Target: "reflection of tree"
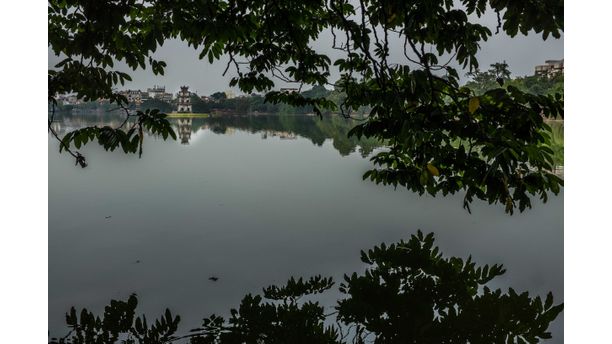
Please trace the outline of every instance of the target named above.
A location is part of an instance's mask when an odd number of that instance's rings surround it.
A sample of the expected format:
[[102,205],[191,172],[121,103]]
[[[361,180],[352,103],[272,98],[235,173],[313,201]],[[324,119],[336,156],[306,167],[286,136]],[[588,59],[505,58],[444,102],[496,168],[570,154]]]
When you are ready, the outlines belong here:
[[[217,134],[223,134],[236,129],[253,133],[257,133],[267,137],[278,137],[282,139],[293,139],[298,136],[309,139],[314,145],[321,146],[328,139],[332,140],[333,147],[343,156],[359,151],[363,157],[368,156],[374,148],[381,147],[381,143],[374,139],[358,139],[354,137],[349,138],[347,132],[358,122],[338,116],[326,116],[321,119],[315,116],[295,115],[280,116],[276,115],[236,116],[227,115],[207,118],[181,118],[173,120],[176,126],[181,143],[188,144],[192,135],[200,129],[208,129]],[[76,116],[58,116],[58,125],[61,132],[69,131],[88,126],[95,125],[102,127],[107,125],[116,126],[120,124],[123,119],[117,114],[107,113],[105,114],[91,114]]]
[[[120,125],[125,119],[115,112],[86,112],[79,115],[75,115],[68,113],[61,113],[56,116],[56,121],[52,122],[53,128],[57,128],[56,132],[60,135],[64,135],[68,132],[90,126],[102,127],[107,126],[115,127]],[[130,127],[134,122],[134,120],[129,120],[125,123]]]
[[[357,151],[364,157],[369,156],[374,149],[385,146],[381,142],[371,139],[348,137],[347,133],[358,121],[337,116],[324,116],[322,119],[314,116],[298,115],[288,115],[284,116],[274,115],[236,116],[227,115],[207,118],[195,118],[178,125],[181,142],[187,145],[192,135],[202,128],[208,129],[217,134],[224,134],[235,129],[260,134],[267,137],[277,136],[287,138],[298,136],[309,139],[313,144],[320,146],[328,139],[332,139],[332,145],[341,155],[345,156]],[[107,125],[116,126],[120,124],[122,119],[119,115],[111,113],[94,113],[86,115],[70,116],[62,115],[57,117],[61,122],[59,129],[60,134],[90,125],[96,125],[100,127]],[[548,122],[552,129],[552,134],[550,146],[554,153],[555,166],[563,166],[563,149],[564,145],[563,122]]]
[[371,153],[373,149],[383,145],[375,139],[364,139],[360,140],[354,137],[348,138],[348,131],[355,125],[356,121],[338,116],[326,116],[321,119],[314,116],[289,115],[285,116],[267,115],[260,115],[256,116],[222,116],[200,119],[209,128],[214,132],[218,132],[222,128],[233,128],[254,133],[261,133],[262,137],[278,136],[282,138],[291,138],[295,135],[310,139],[313,144],[320,146],[328,139],[332,139],[334,148],[344,156],[354,152],[359,148],[360,153],[365,157]]
[[167,343],[187,340],[191,343],[366,343],[535,343],[552,336],[547,330],[549,325],[563,309],[563,304],[554,305],[551,292],[544,300],[539,297],[530,297],[527,292],[518,294],[511,288],[506,292],[490,289],[486,284],[506,272],[501,265],[478,266],[468,258],[444,257],[434,245],[433,233],[426,236],[419,232],[408,240],[387,246],[383,244],[361,254],[361,261],[367,265],[366,273],[346,275],[338,290],[345,296],[338,301],[334,312],[327,311],[315,298],[316,294],[323,293],[335,286],[332,279],[318,276],[305,280],[291,278],[285,286],[264,288],[263,295],[245,295],[238,309],[231,309],[229,320],[213,315],[203,320],[202,326],[183,336],[176,335],[180,318],[167,310],[159,320],[147,323],[145,316],[136,317],[137,298],[133,295],[126,301],[112,301],[106,308],[102,320],[85,309],[78,315],[73,307],[65,319],[72,332],[62,339],[52,339],[51,343],[114,343],[124,339],[126,343]]

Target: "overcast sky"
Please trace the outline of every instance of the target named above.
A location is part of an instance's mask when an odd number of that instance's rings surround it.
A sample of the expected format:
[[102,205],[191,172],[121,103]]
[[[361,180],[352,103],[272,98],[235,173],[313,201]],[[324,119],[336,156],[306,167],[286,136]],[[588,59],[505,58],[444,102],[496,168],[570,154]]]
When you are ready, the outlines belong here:
[[[210,65],[207,59],[199,60],[197,52],[179,40],[170,40],[165,42],[163,46],[157,50],[154,56],[159,59],[166,61],[168,65],[164,76],[154,76],[150,69],[133,71],[129,70],[125,64],[116,64],[117,69],[130,73],[133,80],[123,88],[145,89],[154,85],[161,85],[166,87],[166,91],[175,93],[181,85],[190,85],[190,90],[202,95],[209,95],[217,91],[229,90],[229,80],[233,74],[229,72],[225,77],[221,76],[226,65],[227,57],[224,57]],[[481,50],[478,56],[481,70],[486,70],[490,64],[505,60],[509,65],[513,77],[518,76],[533,75],[534,65],[543,64],[546,59],[560,59],[564,58],[563,49],[563,36],[559,39],[549,38],[543,42],[541,35],[533,33],[527,36],[519,35],[513,38],[501,33],[493,36],[481,45]],[[312,45],[317,51],[329,54],[332,59],[339,56],[337,51],[331,49],[331,35],[325,33]],[[394,48],[391,52],[390,62],[406,63],[401,51],[403,45],[397,40]],[[495,32],[495,14],[490,12],[479,21]],[[60,60],[49,50],[49,68]],[[277,82],[277,88],[288,86],[281,82]],[[337,78],[337,73],[332,72],[332,81]],[[234,87],[235,94],[241,93]],[[458,73],[463,76],[465,72]]]

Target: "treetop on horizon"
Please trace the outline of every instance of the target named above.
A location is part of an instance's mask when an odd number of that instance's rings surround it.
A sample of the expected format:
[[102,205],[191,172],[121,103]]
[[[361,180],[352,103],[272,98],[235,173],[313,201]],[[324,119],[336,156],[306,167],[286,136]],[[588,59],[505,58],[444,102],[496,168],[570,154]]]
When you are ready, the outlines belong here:
[[[134,70],[149,66],[154,74],[163,74],[167,64],[151,56],[166,39],[179,38],[200,51],[199,57],[212,62],[226,56],[230,58],[224,73],[233,67],[236,75],[229,83],[244,92],[266,92],[265,99],[270,102],[312,107],[320,116],[323,109],[338,111],[346,117],[363,106],[371,108],[367,121],[353,128],[349,135],[379,139],[390,148],[371,158],[376,167],[363,176],[376,182],[405,187],[419,193],[445,194],[465,191],[464,205],[467,209],[474,198],[502,204],[508,213],[531,207],[531,197],[535,195],[546,201],[549,192],[558,193],[564,181],[552,174],[553,152],[550,148],[550,130],[542,117],[563,117],[563,95],[539,95],[526,93],[512,86],[490,90],[481,95],[459,85],[458,71],[449,65],[453,61],[469,71],[479,68],[477,56],[481,42],[501,31],[511,36],[536,32],[546,39],[550,36],[559,38],[563,30],[563,1],[557,0],[419,0],[403,1],[377,0],[312,0],[290,1],[271,0],[189,1],[156,0],[150,1],[121,0],[111,1],[50,0],[49,5],[49,45],[54,53],[66,57],[49,72],[49,101],[54,102],[57,94],[74,92],[86,99],[105,98],[123,107],[128,100],[113,91],[113,86],[132,80],[128,74],[113,69],[115,61],[123,61]],[[142,151],[143,126],[167,136],[174,134],[164,115],[155,113],[130,114],[126,109],[126,116],[138,116],[132,128],[83,129],[66,135],[60,144],[84,164],[84,157],[70,148],[95,139],[111,151],[120,146],[127,152]],[[332,85],[346,94],[339,106],[324,97],[306,97],[301,94],[273,91],[276,79],[300,86]],[[343,55],[335,60],[313,48],[312,43],[323,34],[333,35],[332,47]],[[499,21],[494,29],[476,22],[487,11],[495,12]],[[405,59],[401,64],[388,59],[391,49],[402,48]],[[332,67],[340,72],[340,80],[329,80]]]

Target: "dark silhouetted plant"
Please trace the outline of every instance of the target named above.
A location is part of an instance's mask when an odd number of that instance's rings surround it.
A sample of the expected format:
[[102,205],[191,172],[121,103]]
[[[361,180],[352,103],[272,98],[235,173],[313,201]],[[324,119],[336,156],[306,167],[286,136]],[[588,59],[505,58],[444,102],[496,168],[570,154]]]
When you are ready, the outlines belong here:
[[284,287],[273,286],[263,289],[263,295],[246,295],[237,309],[231,309],[229,319],[214,315],[204,319],[202,326],[192,330],[186,335],[176,336],[180,317],[173,317],[169,310],[159,319],[147,324],[146,316],[136,317],[136,296],[132,295],[127,302],[112,300],[101,319],[84,309],[78,317],[74,307],[66,317],[66,321],[71,330],[66,337],[52,339],[50,343],[80,344],[107,343],[126,343],[157,344],[173,342],[238,344],[243,343],[261,344],[266,343],[416,343],[537,343],[542,339],[552,338],[547,328],[563,309],[563,304],[554,305],[551,292],[543,300],[538,296],[532,297],[526,292],[518,294],[511,288],[506,292],[490,289],[486,284],[506,272],[501,265],[476,266],[475,262],[454,257],[447,258],[435,247],[433,234],[424,235],[420,231],[408,240],[387,246],[383,244],[361,254],[361,260],[368,265],[365,273],[346,276],[338,289],[346,296],[338,301],[335,312],[325,313],[325,307],[315,300],[317,294],[323,293],[333,287],[334,283],[331,278],[313,277],[307,280],[291,278]]

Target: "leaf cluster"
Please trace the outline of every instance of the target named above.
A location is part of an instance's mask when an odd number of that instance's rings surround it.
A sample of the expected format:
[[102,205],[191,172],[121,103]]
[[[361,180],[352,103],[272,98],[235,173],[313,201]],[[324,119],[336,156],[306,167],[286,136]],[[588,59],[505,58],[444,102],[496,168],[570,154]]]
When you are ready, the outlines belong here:
[[[89,142],[97,140],[98,144],[108,151],[113,151],[119,147],[126,153],[139,153],[139,158],[142,154],[142,149],[145,131],[155,135],[161,136],[164,140],[170,137],[176,141],[176,135],[170,123],[166,118],[167,114],[159,113],[157,109],[151,110],[147,109],[145,112],[139,111],[133,115],[129,115],[123,125],[118,128],[113,128],[109,126],[99,127],[95,126],[82,128],[68,133],[61,139],[60,152],[64,150],[69,150],[73,145],[77,150]],[[132,122],[129,129],[124,128],[128,122],[129,116],[135,117],[135,121]]]
[[148,325],[145,314],[138,318],[134,313],[138,303],[136,295],[132,294],[127,301],[113,300],[105,308],[103,318],[98,317],[84,308],[78,317],[74,306],[66,316],[66,324],[72,329],[67,335],[61,338],[52,338],[49,344],[100,344],[117,343],[132,344],[139,343],[143,344],[172,342],[177,338],[173,335],[177,332],[180,316],[173,316],[168,308],[161,317]]

